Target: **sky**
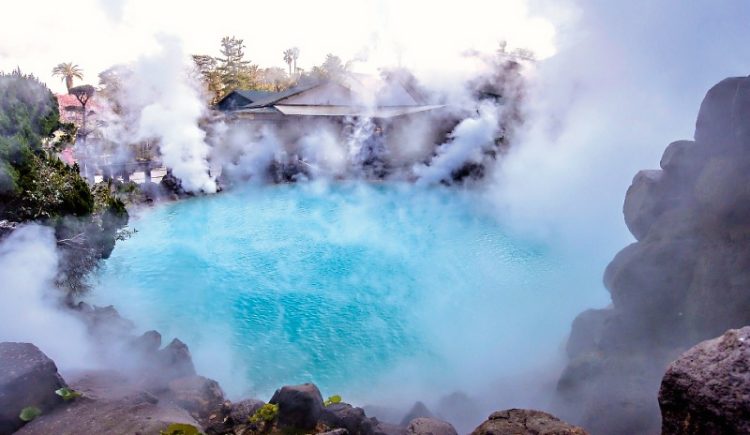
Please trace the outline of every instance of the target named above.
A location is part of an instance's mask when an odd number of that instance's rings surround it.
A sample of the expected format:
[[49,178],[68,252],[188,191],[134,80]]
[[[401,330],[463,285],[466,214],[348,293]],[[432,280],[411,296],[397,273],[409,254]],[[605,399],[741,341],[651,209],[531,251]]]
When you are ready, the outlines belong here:
[[51,76],[52,67],[61,62],[74,62],[84,70],[86,81],[96,83],[96,74],[114,64],[129,62],[155,49],[157,35],[164,34],[179,37],[188,53],[218,55],[222,36],[235,36],[245,40],[246,58],[265,67],[271,66],[286,67],[282,54],[285,49],[296,46],[302,52],[297,66],[308,69],[323,62],[327,53],[336,54],[344,60],[368,59],[354,68],[366,72],[377,66],[403,65],[418,69],[436,69],[449,70],[463,67],[460,54],[466,50],[493,51],[503,39],[512,46],[531,48],[543,57],[554,53],[554,28],[547,19],[532,15],[525,0],[466,0],[459,3],[437,1],[359,0],[282,1],[190,0],[79,0],[73,3],[46,0],[24,0],[4,3],[2,7],[4,22],[0,29],[0,70],[12,70],[17,66],[38,76],[56,91],[64,91],[62,81]]

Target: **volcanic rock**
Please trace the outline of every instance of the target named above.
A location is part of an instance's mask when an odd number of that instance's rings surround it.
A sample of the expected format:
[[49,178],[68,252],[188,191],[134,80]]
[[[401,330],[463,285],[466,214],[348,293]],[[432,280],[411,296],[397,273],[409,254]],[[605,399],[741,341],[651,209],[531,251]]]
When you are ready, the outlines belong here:
[[550,414],[535,410],[513,409],[492,413],[488,419],[475,429],[471,435],[583,435],[587,433],[581,428],[564,422]]
[[216,381],[201,376],[193,375],[172,380],[168,384],[168,397],[181,407],[189,412],[195,418],[205,424],[208,422],[210,416],[219,414],[225,401],[223,391]]
[[176,338],[163,349],[158,352],[159,356],[158,360],[161,367],[160,375],[165,379],[174,379],[186,376],[196,375],[190,352],[186,344]]
[[569,363],[557,385],[563,404],[573,404],[569,414],[594,433],[613,434],[652,433],[659,430],[659,406],[654,399],[666,366],[693,345],[730,329],[750,325],[750,121],[750,77],[737,77],[724,80],[709,90],[700,107],[694,139],[674,142],[667,147],[660,162],[661,170],[639,172],[628,190],[623,209],[626,224],[637,240],[617,254],[605,271],[604,282],[612,297],[612,307],[597,313],[585,312],[574,322],[568,346]]
[[408,424],[406,433],[409,435],[458,435],[455,429],[451,424],[444,421],[433,418],[415,418]]
[[406,427],[402,426],[379,421],[373,417],[374,428],[373,426],[373,435],[406,435]]
[[6,220],[0,220],[0,241],[9,235],[18,227],[19,223]]
[[402,426],[406,426],[413,420],[420,417],[427,418],[434,418],[435,416],[426,406],[423,402],[417,401],[412,407],[406,415],[402,418],[401,423]]
[[350,435],[370,435],[373,431],[373,423],[370,419],[366,417],[365,412],[362,408],[356,407],[346,403],[335,403],[324,407],[319,419],[320,422],[331,428],[345,428]]
[[308,383],[306,384],[291,386],[285,386],[275,392],[270,402],[279,406],[278,423],[280,427],[285,427],[303,430],[311,430],[315,427],[324,408],[321,394],[317,387],[313,384]]
[[83,396],[43,414],[21,428],[16,434],[21,435],[46,435],[50,434],[63,435],[98,434],[159,434],[171,424],[176,423],[188,424],[200,429],[200,424],[185,410],[168,400],[161,400],[155,396],[128,383],[128,379],[115,372],[88,372],[70,382],[72,388],[83,394]]
[[59,374],[55,363],[50,359],[33,344],[25,343],[3,342],[0,346],[0,408],[0,434],[11,434],[25,423],[18,416],[24,407],[33,406],[38,408],[44,413],[48,413],[63,402],[61,398],[55,394],[55,390],[67,386]]
[[132,340],[131,345],[134,351],[144,354],[153,354],[157,352],[161,346],[162,338],[160,333],[154,330],[150,330]]
[[230,418],[236,423],[242,423],[247,422],[249,418],[253,416],[265,403],[262,401],[254,399],[246,399],[232,404],[230,408]]
[[732,77],[722,81],[709,90],[701,105],[696,123],[695,138],[696,142],[701,142],[717,147],[725,147],[732,148],[750,143],[750,128],[747,124],[747,117],[750,112],[750,79],[746,77]]
[[691,434],[750,434],[750,326],[737,330],[730,330],[720,337],[700,343],[689,350],[670,365],[662,381],[659,399],[662,415],[662,435]]

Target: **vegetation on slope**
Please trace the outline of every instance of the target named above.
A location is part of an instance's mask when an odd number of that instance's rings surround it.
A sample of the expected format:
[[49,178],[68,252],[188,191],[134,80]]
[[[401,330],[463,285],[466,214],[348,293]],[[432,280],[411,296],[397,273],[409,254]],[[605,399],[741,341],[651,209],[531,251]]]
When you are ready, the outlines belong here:
[[35,221],[53,227],[63,251],[61,283],[74,290],[80,289],[83,276],[94,266],[99,258],[108,256],[114,246],[118,229],[127,223],[128,215],[122,202],[111,194],[107,186],[98,188],[96,196],[80,175],[78,165],[68,166],[57,157],[56,148],[60,141],[71,138],[71,126],[60,122],[57,100],[48,88],[32,76],[24,75],[18,70],[8,74],[0,74],[0,220],[19,222]]

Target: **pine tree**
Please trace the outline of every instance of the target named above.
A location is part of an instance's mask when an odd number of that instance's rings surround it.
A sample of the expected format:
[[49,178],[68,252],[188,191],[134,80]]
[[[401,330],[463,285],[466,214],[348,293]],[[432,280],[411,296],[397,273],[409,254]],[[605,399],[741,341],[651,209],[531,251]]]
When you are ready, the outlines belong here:
[[244,59],[244,47],[243,40],[233,36],[222,38],[221,45],[222,47],[220,51],[223,57],[216,58],[219,65],[217,68],[224,86],[225,93],[250,85],[251,78],[250,69],[251,62]]

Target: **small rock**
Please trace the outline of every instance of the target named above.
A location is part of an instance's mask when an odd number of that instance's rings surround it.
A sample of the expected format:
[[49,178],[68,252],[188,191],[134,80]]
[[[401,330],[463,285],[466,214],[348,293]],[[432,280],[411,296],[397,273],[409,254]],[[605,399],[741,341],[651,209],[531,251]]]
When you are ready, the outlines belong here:
[[250,417],[251,417],[266,403],[262,401],[254,399],[246,399],[231,405],[230,414],[231,419],[236,423],[246,423]]
[[586,433],[582,428],[568,424],[550,414],[541,411],[520,409],[509,409],[491,414],[488,419],[473,431],[471,435],[506,435],[510,434],[517,435],[585,435]]
[[222,390],[216,381],[200,376],[195,375],[174,379],[168,383],[168,396],[176,403],[200,421],[207,421],[210,415],[220,411],[224,402],[224,395]]
[[306,384],[291,386],[285,386],[275,392],[270,402],[279,406],[279,415],[278,422],[279,426],[303,430],[311,430],[315,427],[324,407],[321,394],[317,387],[313,384],[308,383]]
[[451,424],[444,421],[432,418],[416,418],[409,423],[407,427],[407,435],[458,435],[455,429]]
[[0,240],[8,236],[18,227],[19,223],[6,220],[0,220]]
[[323,409],[319,421],[330,428],[345,428],[350,435],[370,435],[373,431],[373,424],[371,420],[367,418],[365,412],[362,408],[354,407],[349,404],[343,403],[336,403],[328,406]]

